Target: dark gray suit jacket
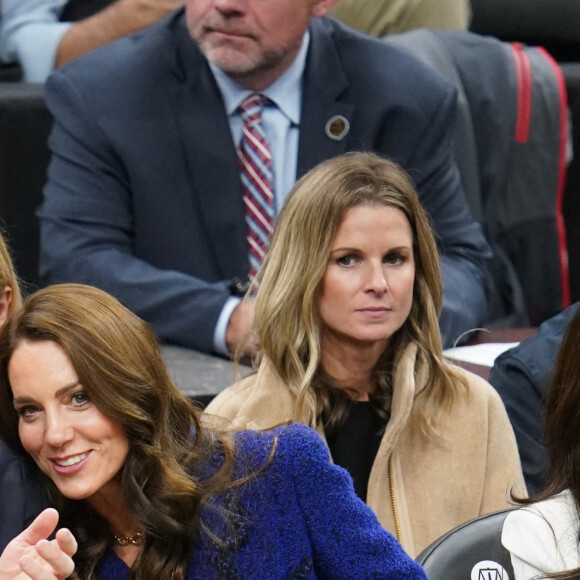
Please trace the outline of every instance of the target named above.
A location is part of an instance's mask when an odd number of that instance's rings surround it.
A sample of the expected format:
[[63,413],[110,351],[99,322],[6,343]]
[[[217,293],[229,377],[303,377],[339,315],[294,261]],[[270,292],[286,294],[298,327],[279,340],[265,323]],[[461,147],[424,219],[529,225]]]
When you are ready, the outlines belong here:
[[8,542],[23,531],[28,524],[49,504],[47,497],[38,475],[38,471],[29,458],[11,449],[5,442],[0,440],[0,554],[4,549]]
[[[56,120],[50,141],[53,155],[41,211],[41,275],[44,282],[79,281],[107,289],[148,322],[162,339],[208,352],[212,350],[214,326],[229,294],[228,283],[233,277],[246,277],[248,264],[239,169],[222,98],[207,63],[188,34],[181,10],[148,30],[103,47],[54,72],[46,86],[47,103]],[[305,71],[297,173],[299,177],[321,161],[350,150],[372,150],[393,158],[411,173],[439,237],[446,301],[441,324],[446,343],[485,319],[488,247],[477,224],[472,220],[463,196],[452,150],[455,92],[446,82],[400,49],[355,33],[331,19],[314,19],[311,25],[311,40]],[[350,133],[341,141],[331,140],[324,130],[329,117],[339,114],[350,120]]]

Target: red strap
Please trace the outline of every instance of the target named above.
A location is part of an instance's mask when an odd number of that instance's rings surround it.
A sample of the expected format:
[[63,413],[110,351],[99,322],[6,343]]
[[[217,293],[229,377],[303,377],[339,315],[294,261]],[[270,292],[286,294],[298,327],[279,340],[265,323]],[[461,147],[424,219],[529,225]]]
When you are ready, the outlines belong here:
[[559,141],[560,145],[559,154],[559,160],[558,179],[556,201],[556,215],[559,246],[563,309],[571,304],[571,298],[569,276],[569,268],[566,232],[563,214],[563,203],[566,179],[566,151],[568,135],[568,117],[567,94],[565,82],[562,71],[551,55],[542,47],[537,48],[546,59],[552,68],[558,85],[560,101],[560,114]]
[[511,46],[515,60],[518,89],[518,96],[515,139],[517,143],[526,143],[529,137],[531,115],[532,99],[532,92],[530,62],[523,49],[522,45],[518,43],[512,43]]

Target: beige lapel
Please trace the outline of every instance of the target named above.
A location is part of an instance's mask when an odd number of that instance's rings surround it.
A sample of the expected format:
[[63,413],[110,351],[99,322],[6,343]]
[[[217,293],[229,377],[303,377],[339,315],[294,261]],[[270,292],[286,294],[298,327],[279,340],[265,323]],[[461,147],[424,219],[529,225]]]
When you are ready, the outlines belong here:
[[392,454],[392,484],[401,537],[400,541],[407,551],[414,553],[414,541],[409,516],[401,467],[401,448],[396,446],[402,432],[408,423],[412,412],[416,388],[422,388],[425,374],[421,368],[416,374],[415,370],[417,351],[417,346],[411,342],[396,360],[393,395],[391,409],[391,416],[380,445],[369,479],[367,491],[367,504],[373,509],[382,525],[394,533],[394,516],[391,503],[391,485],[388,468],[389,458]]

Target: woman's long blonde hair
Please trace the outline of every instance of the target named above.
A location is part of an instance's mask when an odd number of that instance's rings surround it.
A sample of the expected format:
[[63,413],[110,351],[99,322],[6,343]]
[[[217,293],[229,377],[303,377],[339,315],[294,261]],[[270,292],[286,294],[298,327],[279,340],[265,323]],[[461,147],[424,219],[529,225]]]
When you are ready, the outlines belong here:
[[8,315],[10,316],[22,306],[22,298],[18,280],[10,255],[6,241],[0,233],[0,291],[3,291],[6,286],[10,287],[12,292],[11,299],[8,309]]
[[295,419],[315,427],[322,416],[332,416],[328,397],[314,386],[320,370],[320,320],[318,312],[318,300],[320,284],[329,259],[332,241],[345,212],[352,207],[369,204],[378,204],[397,208],[405,214],[412,228],[415,269],[414,296],[409,318],[391,339],[380,362],[384,388],[391,388],[389,376],[395,356],[413,341],[418,347],[417,360],[425,362],[428,369],[428,381],[421,398],[421,428],[427,432],[435,428],[443,409],[450,407],[459,383],[464,382],[443,361],[438,318],[442,302],[442,288],[437,247],[429,220],[419,201],[412,181],[397,164],[370,153],[349,153],[321,163],[299,180],[290,194],[280,214],[268,254],[258,276],[259,289],[256,298],[256,325],[262,352],[282,380],[296,397]]

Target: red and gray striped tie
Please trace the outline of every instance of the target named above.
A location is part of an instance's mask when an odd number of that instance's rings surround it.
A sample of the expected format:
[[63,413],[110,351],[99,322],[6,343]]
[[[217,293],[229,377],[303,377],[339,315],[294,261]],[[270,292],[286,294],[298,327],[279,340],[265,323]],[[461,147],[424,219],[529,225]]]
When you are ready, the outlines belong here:
[[262,124],[262,115],[265,99],[262,95],[252,94],[245,99],[240,106],[240,114],[243,121],[243,133],[238,150],[238,159],[240,163],[243,198],[246,212],[247,237],[249,250],[250,270],[250,280],[253,281],[267,251],[273,228],[275,214],[273,188],[272,158],[270,150],[265,138],[265,134]]

